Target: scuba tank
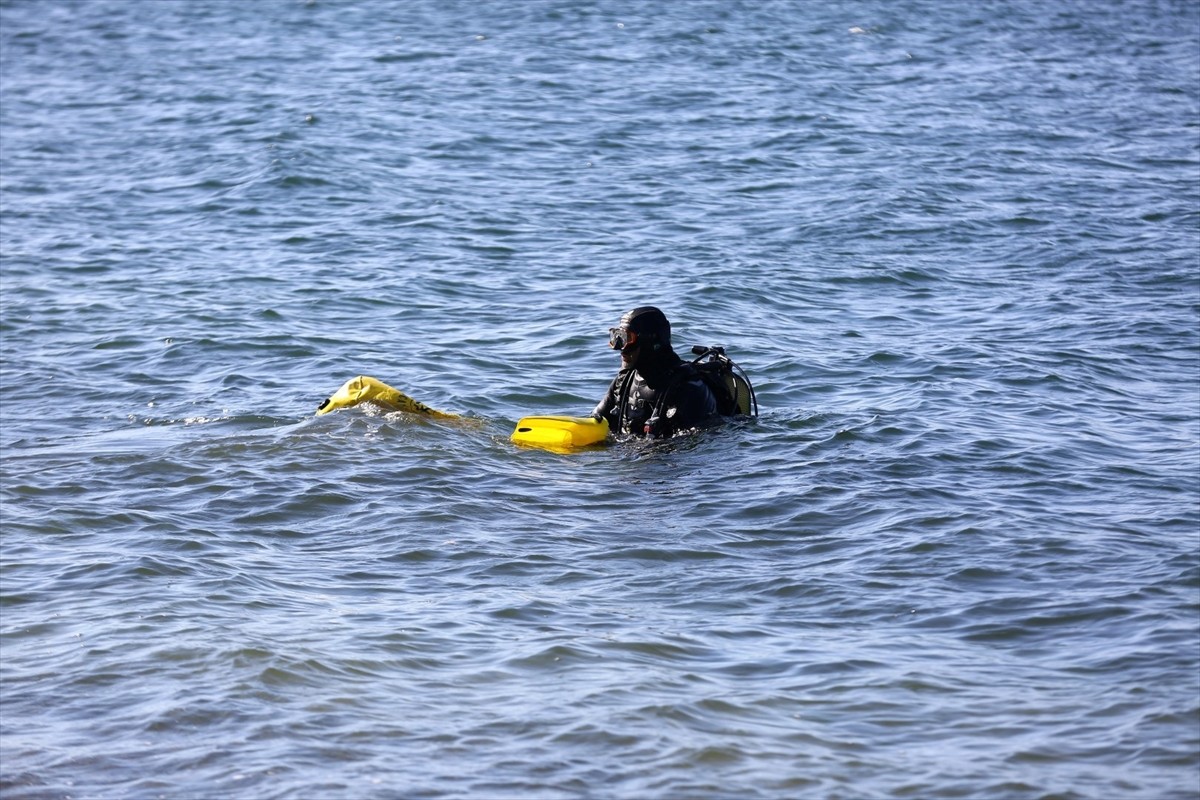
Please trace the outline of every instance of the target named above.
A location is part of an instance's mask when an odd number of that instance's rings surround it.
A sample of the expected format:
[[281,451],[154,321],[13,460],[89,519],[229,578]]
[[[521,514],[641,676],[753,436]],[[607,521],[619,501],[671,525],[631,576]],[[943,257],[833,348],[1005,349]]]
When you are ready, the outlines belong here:
[[690,364],[710,388],[717,400],[718,412],[725,416],[736,416],[741,415],[757,417],[758,409],[755,392],[746,373],[726,355],[723,347],[697,345],[692,347],[692,354],[698,356]]
[[692,354],[698,356],[682,368],[670,386],[662,392],[644,426],[644,434],[655,436],[659,435],[663,415],[672,392],[678,385],[694,376],[698,376],[708,387],[715,398],[718,414],[725,417],[744,416],[757,417],[758,409],[756,395],[748,377],[742,368],[729,358],[721,346],[692,346]]

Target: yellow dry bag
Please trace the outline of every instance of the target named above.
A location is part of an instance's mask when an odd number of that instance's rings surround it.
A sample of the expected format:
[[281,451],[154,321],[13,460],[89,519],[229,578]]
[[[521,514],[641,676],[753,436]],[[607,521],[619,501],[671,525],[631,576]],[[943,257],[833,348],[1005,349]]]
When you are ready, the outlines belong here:
[[367,376],[358,376],[346,382],[336,393],[321,403],[316,412],[319,416],[339,409],[352,407],[364,402],[370,402],[389,411],[401,411],[441,418],[458,418],[458,415],[442,412],[431,408],[388,385],[374,378]]

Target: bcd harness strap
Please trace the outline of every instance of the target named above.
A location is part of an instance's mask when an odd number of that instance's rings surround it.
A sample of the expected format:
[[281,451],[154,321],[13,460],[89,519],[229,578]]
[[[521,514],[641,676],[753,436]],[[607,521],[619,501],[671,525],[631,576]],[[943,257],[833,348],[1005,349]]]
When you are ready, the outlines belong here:
[[[669,396],[681,380],[683,370],[679,370],[672,378],[665,388],[661,391],[649,417],[644,421],[642,433],[646,435],[656,435],[661,422],[662,413]],[[616,431],[624,433],[629,412],[629,396],[637,370],[630,368],[623,380],[619,391],[617,404],[618,412]]]
[[[643,435],[657,436],[660,432],[668,403],[681,385],[700,376],[692,364],[683,363],[675,369],[668,383],[659,394],[650,415],[645,421],[643,427]],[[632,373],[627,379],[622,394],[622,416],[625,412],[629,388],[632,384]],[[620,422],[624,422],[623,416]]]
[[[682,384],[689,380],[698,378],[709,388],[717,402],[718,413],[724,416],[736,416],[742,414],[757,416],[757,404],[753,388],[744,372],[740,367],[725,355],[723,348],[696,346],[691,351],[698,356],[694,361],[680,364],[660,394],[643,426],[643,433],[647,435],[657,435],[662,424],[664,412],[671,397]],[[628,407],[628,400],[636,371],[631,368],[622,383],[618,398],[619,415],[617,421],[616,431],[624,431]],[[738,393],[744,384],[746,391],[746,411],[742,410]],[[718,391],[724,393],[726,402],[718,395]],[[709,380],[710,374],[718,380]],[[708,361],[701,363],[707,357]]]

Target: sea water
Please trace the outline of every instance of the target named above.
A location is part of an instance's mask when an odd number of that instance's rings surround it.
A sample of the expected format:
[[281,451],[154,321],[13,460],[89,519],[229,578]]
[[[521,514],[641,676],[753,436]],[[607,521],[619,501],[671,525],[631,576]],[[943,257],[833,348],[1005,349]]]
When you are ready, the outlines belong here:
[[[1195,798],[1200,792],[1200,8],[1193,0],[944,2],[298,0],[0,0],[0,798]],[[506,438],[521,415],[589,413],[619,366],[605,335],[625,310],[652,303],[672,318],[676,349],[721,344],[753,379],[761,416],[670,442],[621,441],[573,455],[518,449]],[[318,402],[355,374],[372,375],[469,422],[444,422],[362,408],[314,417]]]

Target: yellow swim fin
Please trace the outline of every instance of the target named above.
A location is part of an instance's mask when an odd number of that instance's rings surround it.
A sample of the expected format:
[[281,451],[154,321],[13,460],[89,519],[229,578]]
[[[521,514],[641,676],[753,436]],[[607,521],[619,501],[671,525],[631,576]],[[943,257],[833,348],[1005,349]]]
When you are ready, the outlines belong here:
[[370,402],[391,411],[399,411],[430,416],[438,418],[458,418],[458,415],[439,411],[417,401],[396,389],[372,377],[366,376],[357,376],[347,382],[330,397],[323,401],[317,409],[316,414],[321,415],[340,409],[352,407],[364,402]]

